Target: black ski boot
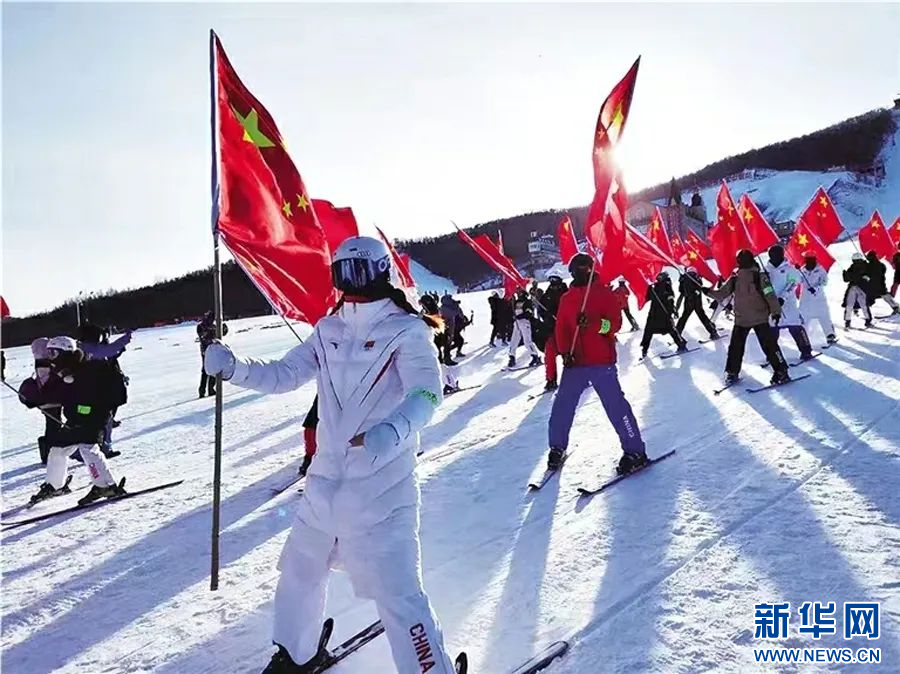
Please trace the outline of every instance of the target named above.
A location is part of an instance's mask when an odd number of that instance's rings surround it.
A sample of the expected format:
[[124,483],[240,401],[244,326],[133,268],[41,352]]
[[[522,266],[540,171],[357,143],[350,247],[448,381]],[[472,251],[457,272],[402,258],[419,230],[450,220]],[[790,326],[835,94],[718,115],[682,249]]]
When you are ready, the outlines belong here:
[[826,336],[826,340],[827,344],[831,345],[835,343],[836,343],[837,339],[835,335],[833,333]]
[[565,454],[565,450],[561,448],[551,447],[549,451],[547,466],[547,470],[555,471],[559,469],[564,461]]
[[510,355],[509,358],[507,368],[511,368],[515,367],[516,364],[516,360],[515,356]]
[[739,375],[731,373],[726,373],[724,383],[727,385],[733,385],[739,381]]
[[845,320],[845,329],[850,329],[851,325],[851,324],[850,320]]
[[634,471],[648,464],[649,460],[644,452],[636,453],[629,453],[624,453],[619,462],[616,470],[619,475],[625,475]]
[[536,355],[533,355],[529,363],[529,367],[534,367],[538,366],[542,364],[542,361],[540,357]]
[[94,502],[102,498],[114,498],[125,494],[124,485],[124,477],[119,484],[115,484],[101,487],[94,484],[85,496],[78,500],[78,505],[83,506]]
[[864,327],[867,328],[871,327],[872,325],[872,319],[870,318],[871,319],[866,319],[865,322]]
[[299,476],[304,477],[306,476],[307,472],[312,460],[312,456],[308,455],[305,455],[301,464],[298,471]]
[[558,389],[558,385],[555,379],[547,380],[544,389],[546,391],[553,391]]
[[278,648],[267,667],[263,670],[262,674],[312,674],[325,664],[329,655],[327,647],[333,628],[333,620],[329,617],[324,623],[316,654],[308,661],[301,666],[293,661],[288,651],[281,645],[275,644]]
[[791,380],[791,378],[787,369],[782,369],[775,372],[770,382],[771,385],[776,385],[785,383]]
[[468,663],[467,656],[464,652],[460,652],[455,661],[455,674],[467,674],[468,670]]
[[71,489],[69,488],[69,484],[71,481],[71,476],[68,476],[64,485],[60,488],[56,489],[50,484],[45,482],[40,487],[37,493],[32,496],[29,501],[29,505],[33,505],[47,499],[71,493]]
[[800,354],[799,361],[802,362],[813,359],[814,357],[813,353],[811,351],[804,354]]

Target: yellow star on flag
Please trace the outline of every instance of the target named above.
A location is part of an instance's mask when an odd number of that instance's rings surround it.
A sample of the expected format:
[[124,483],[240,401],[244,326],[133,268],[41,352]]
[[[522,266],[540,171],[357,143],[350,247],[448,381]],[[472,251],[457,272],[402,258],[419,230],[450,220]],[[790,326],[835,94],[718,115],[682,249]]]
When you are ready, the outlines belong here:
[[877,218],[873,218],[871,222],[871,226],[873,229],[877,229],[881,226],[879,221]]
[[304,195],[300,194],[302,195],[298,195],[298,201],[297,206],[305,212],[306,212],[309,206],[309,202]]
[[731,204],[729,204],[728,209],[728,211],[729,215],[733,214],[735,209],[734,208]]
[[753,216],[752,212],[747,208],[745,207],[742,212],[743,218],[748,221],[752,220]]
[[802,233],[797,236],[797,241],[800,246],[805,246],[809,243],[809,239],[808,238],[805,234]]
[[819,203],[820,203],[822,207],[827,207],[828,202],[827,198],[823,195],[824,196],[819,197]]
[[232,107],[233,112],[244,130],[243,140],[253,144],[259,148],[267,148],[276,146],[273,142],[259,130],[259,122],[258,113],[252,108],[245,117],[241,115],[236,108]]
[[282,207],[283,213],[284,211],[285,216],[289,218],[292,217],[292,210],[290,202],[286,201],[285,201]]
[[622,108],[622,103],[621,101],[615,110],[611,121],[610,126],[616,126],[620,128],[624,121],[624,116]]
[[693,251],[690,251],[688,254],[689,259],[692,260],[692,261],[697,259],[698,257],[697,253]]

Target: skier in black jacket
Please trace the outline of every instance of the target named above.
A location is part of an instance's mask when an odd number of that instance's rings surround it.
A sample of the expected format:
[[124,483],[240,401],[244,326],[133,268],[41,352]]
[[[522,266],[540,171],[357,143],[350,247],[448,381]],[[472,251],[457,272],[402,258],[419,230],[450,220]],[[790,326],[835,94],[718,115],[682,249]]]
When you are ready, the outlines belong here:
[[696,313],[699,319],[713,340],[721,338],[716,328],[707,315],[703,306],[702,282],[697,270],[691,269],[681,276],[679,283],[680,294],[675,309],[676,314],[684,302],[684,310],[681,314],[676,326],[677,333],[682,334],[688,319],[692,313]]
[[[203,368],[203,361],[207,347],[216,339],[216,329],[214,315],[213,311],[208,311],[198,324],[196,329],[200,345],[201,357],[201,377],[199,389],[199,398],[203,398],[205,395],[214,396],[216,392],[215,385],[215,377],[209,377],[205,372]],[[222,327],[222,333],[224,337],[228,334],[228,326],[223,322]]]
[[869,268],[870,284],[870,294],[871,300],[870,304],[874,304],[877,299],[881,299],[888,303],[892,310],[892,314],[900,314],[900,307],[892,296],[888,291],[886,281],[887,270],[885,264],[878,259],[878,254],[874,251],[869,251],[866,256]]
[[544,292],[541,300],[542,304],[538,311],[542,324],[542,330],[545,336],[544,345],[544,358],[546,383],[545,390],[555,390],[557,386],[557,356],[560,352],[555,339],[555,325],[561,297],[569,289],[560,277],[552,274],[549,278],[549,286]]
[[19,388],[19,399],[29,408],[53,404],[61,405],[66,423],[46,440],[49,450],[45,482],[31,499],[32,504],[51,497],[68,493],[67,459],[78,451],[88,467],[93,484],[90,490],[78,503],[83,506],[101,498],[109,498],[121,495],[125,492],[112,475],[98,446],[102,443],[106,424],[111,410],[119,403],[115,391],[115,382],[110,379],[111,370],[106,362],[86,360],[76,341],[70,337],[62,336],[50,339],[46,346],[49,355],[51,374],[43,385],[36,376],[25,380]]
[[858,307],[863,311],[866,328],[872,324],[872,316],[869,307],[872,301],[870,267],[861,253],[853,253],[851,266],[843,272],[843,279],[848,285],[843,301],[844,311],[845,328],[849,329],[854,308]]
[[641,344],[642,358],[646,357],[653,334],[666,334],[673,338],[679,353],[687,350],[686,342],[676,330],[673,318],[677,313],[675,308],[674,293],[670,277],[664,271],[657,276],[656,282],[648,290],[646,299],[650,303],[650,307]]

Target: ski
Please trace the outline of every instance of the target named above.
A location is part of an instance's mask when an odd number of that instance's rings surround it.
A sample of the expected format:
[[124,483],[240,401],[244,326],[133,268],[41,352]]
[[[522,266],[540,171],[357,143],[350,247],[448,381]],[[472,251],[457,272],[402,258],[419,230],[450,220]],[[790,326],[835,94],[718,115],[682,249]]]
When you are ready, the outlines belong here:
[[714,338],[703,339],[698,341],[698,344],[703,344],[720,341],[729,336],[730,333],[727,331],[723,332],[719,332],[718,337]]
[[545,395],[549,393],[555,393],[557,389],[545,389],[540,392],[529,395],[528,400],[530,401],[536,399]]
[[297,484],[304,479],[304,475],[297,474],[289,481],[279,486],[271,488],[272,495],[276,496],[288,490]]
[[741,379],[740,378],[733,382],[724,384],[724,386],[718,389],[714,389],[713,392],[714,395],[719,395],[725,391],[739,383],[740,383]]
[[872,316],[873,320],[884,320],[891,319],[897,316],[898,314],[893,313],[895,314],[890,314],[882,316],[878,316],[874,315]]
[[[311,674],[317,674],[325,671],[354,653],[384,632],[383,623],[379,620],[364,628],[327,653],[323,660],[311,670]],[[323,626],[323,638],[327,632]],[[320,638],[320,644],[324,643]],[[330,617],[326,622],[331,621]]]
[[762,387],[754,388],[748,388],[745,390],[749,393],[756,393],[775,388],[795,382],[808,378],[812,376],[812,374],[806,374],[799,377],[793,378],[789,380],[782,383],[776,384],[770,384]]
[[566,641],[556,641],[543,649],[538,653],[527,661],[515,669],[511,674],[533,674],[547,668],[555,660],[565,655],[569,649],[569,643]]
[[799,366],[816,358],[821,355],[821,352],[814,352],[811,357],[804,360],[801,360],[789,363],[789,367],[795,367]]
[[467,386],[456,388],[451,391],[446,392],[444,395],[445,397],[461,392],[481,388],[484,384],[479,384],[475,385]]
[[76,505],[71,507],[45,513],[28,518],[14,521],[0,522],[5,530],[11,529],[33,523],[45,520],[60,515],[88,510],[121,501],[129,498],[154,492],[180,485],[185,481],[183,479],[177,481],[154,486],[140,490],[126,493],[119,496],[96,501],[83,505]]
[[645,470],[651,466],[668,458],[675,454],[675,449],[670,451],[656,458],[648,460],[648,463],[630,472],[617,476],[594,488],[580,487],[578,489],[579,493],[584,496],[592,496],[604,491],[610,487],[631,476],[639,473]]
[[559,467],[553,470],[546,469],[540,478],[540,479],[529,482],[528,487],[530,491],[537,491],[544,487],[554,475],[558,474],[572,453],[571,451],[566,451],[563,456]]
[[539,364],[531,365],[520,366],[508,367],[502,368],[502,371],[511,372],[527,370],[537,368],[535,367],[539,367],[544,363],[537,363]]
[[662,360],[679,356],[682,356],[700,350],[698,346],[693,348],[684,350],[685,351],[678,351],[670,353],[661,354],[659,357]]

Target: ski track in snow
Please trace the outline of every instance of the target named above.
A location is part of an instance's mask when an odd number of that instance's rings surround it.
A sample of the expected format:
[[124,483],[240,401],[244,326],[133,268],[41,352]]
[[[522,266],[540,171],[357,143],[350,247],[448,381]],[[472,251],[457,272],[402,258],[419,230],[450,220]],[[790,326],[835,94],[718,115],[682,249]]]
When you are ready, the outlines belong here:
[[[459,369],[462,385],[485,384],[448,398],[421,437],[422,533],[424,578],[452,652],[467,650],[472,673],[508,672],[554,639],[571,639],[573,647],[547,673],[650,672],[856,671],[849,665],[757,665],[753,647],[881,647],[881,671],[900,671],[900,366],[896,360],[900,322],[884,320],[876,331],[839,331],[839,344],[793,372],[815,375],[788,388],[748,396],[740,386],[714,398],[729,340],[704,345],[689,359],[638,362],[640,333],[619,334],[620,375],[652,456],[677,447],[676,456],[592,498],[579,498],[576,486],[613,473],[619,445],[593,392],[585,392],[572,434],[573,456],[541,492],[527,493],[527,481],[544,466],[551,395],[527,400],[543,384],[543,368],[501,373],[507,352],[483,347],[489,330],[485,292],[462,296],[464,311],[476,311],[465,359]],[[225,407],[220,590],[208,591],[213,400],[195,400],[200,359],[192,325],[139,331],[121,362],[132,383],[114,440],[123,454],[109,464],[134,489],[184,477],[184,485],[75,516],[61,517],[3,533],[2,666],[7,673],[260,672],[270,656],[271,602],[277,580],[275,565],[299,497],[294,488],[274,498],[270,491],[293,475],[301,454],[303,417],[314,393],[311,385],[291,394],[269,397],[225,386]],[[806,601],[882,601],[882,636],[876,643],[843,642],[842,635],[754,642],[754,603],[790,600],[793,611]],[[4,512],[22,504],[43,479],[34,438],[42,432],[42,418],[2,393],[2,486]],[[275,317],[233,321],[228,342],[239,352],[258,357],[277,357],[297,341]],[[329,587],[328,613],[336,618],[334,645],[376,618],[372,603],[355,600],[346,577],[336,572]],[[382,636],[332,670],[338,673],[394,672],[386,640]],[[32,370],[28,348],[8,350],[8,380],[15,384]],[[766,381],[770,374],[754,366],[761,354],[752,337],[745,357],[744,382]],[[841,243],[828,292],[835,310],[843,291],[839,270],[853,251]],[[28,515],[72,504],[75,495],[36,506]],[[83,468],[73,470],[75,493],[86,491],[88,477]],[[694,320],[686,333],[693,343],[704,335]],[[791,339],[781,336],[787,357],[796,355]],[[815,346],[825,342],[817,327],[810,334]]]

